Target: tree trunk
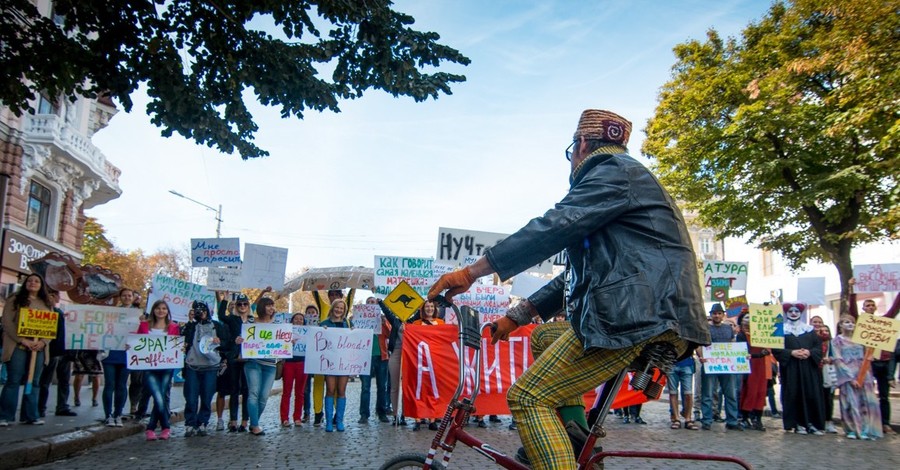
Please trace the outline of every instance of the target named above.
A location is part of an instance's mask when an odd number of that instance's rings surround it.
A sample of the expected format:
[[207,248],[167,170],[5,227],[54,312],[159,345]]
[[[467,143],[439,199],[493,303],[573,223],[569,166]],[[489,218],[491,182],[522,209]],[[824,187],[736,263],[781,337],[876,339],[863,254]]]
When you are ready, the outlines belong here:
[[837,253],[833,254],[832,262],[838,271],[841,289],[840,300],[838,315],[849,313],[849,280],[853,277],[853,273],[851,257],[851,253],[852,243],[848,240],[841,240],[837,245]]

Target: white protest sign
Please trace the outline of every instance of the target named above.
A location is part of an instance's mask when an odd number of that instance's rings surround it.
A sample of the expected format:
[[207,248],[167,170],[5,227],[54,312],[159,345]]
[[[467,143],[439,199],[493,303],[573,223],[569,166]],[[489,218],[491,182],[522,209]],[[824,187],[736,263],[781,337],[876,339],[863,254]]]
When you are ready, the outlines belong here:
[[308,326],[314,326],[318,325],[320,316],[319,317],[319,313],[304,313],[304,324]]
[[479,312],[480,314],[480,323],[493,322],[505,315],[509,307],[510,301],[509,299],[510,295],[505,287],[499,286],[479,285],[475,284],[467,291],[454,297],[454,303],[461,307],[465,305]]
[[729,289],[740,290],[746,290],[748,267],[749,262],[735,262],[727,261],[705,260],[703,263],[704,286],[709,289],[712,285],[711,279],[725,279],[729,280]]
[[287,359],[293,357],[293,346],[292,342],[293,332],[293,326],[289,324],[259,323],[244,323],[242,329],[241,358],[246,359]]
[[368,375],[370,371],[371,355],[373,344],[373,336],[371,330],[364,330],[341,328],[310,327],[306,339],[306,350],[305,373],[310,374],[337,375]]
[[380,306],[376,304],[361,304],[353,306],[353,311],[352,324],[354,329],[362,329],[371,330],[373,334],[381,334],[381,325],[382,327],[381,316],[382,312]]
[[727,343],[713,343],[709,346],[703,346],[704,372],[710,374],[750,374],[750,363],[747,357],[749,354],[746,342],[729,342]]
[[[479,257],[484,255],[486,249],[492,247],[510,235],[506,234],[462,229],[439,227],[436,260],[454,263],[462,263],[466,256],[472,256]],[[552,272],[553,257],[527,270],[544,274],[548,274]]]
[[891,264],[881,264],[857,265],[853,267],[854,276],[856,283],[853,289],[858,293],[870,293],[893,292],[900,291],[900,263],[895,263]]
[[212,315],[216,305],[215,294],[204,286],[158,274],[152,280],[152,290],[147,299],[147,312],[157,300],[163,300],[167,302],[173,320],[182,323],[188,321],[188,313],[194,301],[204,302],[209,308]]
[[244,248],[244,261],[242,265],[242,288],[264,288],[270,286],[276,288],[284,284],[288,250],[283,248],[245,243]]
[[241,280],[242,272],[240,268],[218,267],[209,267],[207,277],[207,289],[214,291],[225,291],[236,292],[241,290]]
[[180,336],[173,336],[158,334],[133,334],[127,336],[127,369],[132,370],[175,369],[181,369],[184,365],[184,338]]
[[798,284],[796,301],[803,302],[809,305],[826,305],[825,294],[825,277],[811,277],[809,278],[798,278]]
[[111,307],[91,305],[70,304],[65,306],[65,346],[67,350],[125,350],[127,336],[137,331],[141,315],[140,309],[123,307]]
[[437,280],[433,265],[434,261],[429,258],[417,258],[394,256],[375,256],[374,293],[384,297],[391,293],[394,288],[402,281],[406,281],[419,295],[425,298],[429,289]]
[[292,338],[293,346],[292,353],[294,357],[304,357],[306,354],[306,337],[308,333],[309,327],[306,326],[292,325]]
[[239,267],[241,264],[240,251],[240,242],[239,238],[191,238],[191,259],[192,267]]
[[286,295],[297,290],[309,291],[324,290],[330,290],[352,288],[369,290],[373,284],[373,269],[359,266],[343,266],[340,267],[313,268],[285,283],[280,293],[282,295]]

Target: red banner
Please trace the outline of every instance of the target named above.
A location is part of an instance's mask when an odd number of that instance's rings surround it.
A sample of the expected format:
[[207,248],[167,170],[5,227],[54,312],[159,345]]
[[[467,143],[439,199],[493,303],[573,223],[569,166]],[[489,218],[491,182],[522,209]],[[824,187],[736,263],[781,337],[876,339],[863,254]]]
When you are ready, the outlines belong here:
[[[406,324],[405,328],[402,353],[402,382],[403,414],[410,418],[439,418],[443,416],[458,385],[459,373],[458,329],[456,325],[439,325],[435,326]],[[512,384],[533,362],[530,349],[530,334],[536,325],[527,325],[516,330],[510,337],[510,341],[491,345],[489,333],[485,332],[482,341],[482,373],[480,391],[475,404],[478,415],[510,415],[505,395]],[[617,408],[646,402],[647,398],[642,392],[630,390],[627,377],[612,407]],[[470,396],[474,383],[474,351],[470,351],[466,360],[465,383],[462,396]],[[585,395],[586,407],[592,407],[596,394],[592,392]]]

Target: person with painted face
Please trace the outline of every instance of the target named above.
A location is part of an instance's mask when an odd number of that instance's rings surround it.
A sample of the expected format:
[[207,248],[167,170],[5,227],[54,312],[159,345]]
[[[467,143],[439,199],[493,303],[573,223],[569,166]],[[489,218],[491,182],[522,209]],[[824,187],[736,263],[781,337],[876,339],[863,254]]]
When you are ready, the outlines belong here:
[[822,342],[812,326],[803,321],[803,314],[807,306],[802,303],[784,303],[782,307],[784,315],[784,348],[772,351],[779,363],[781,372],[781,391],[783,410],[783,426],[786,431],[792,431],[800,435],[810,434],[819,436],[824,434],[825,422],[825,412],[822,391],[822,376],[819,366],[823,357]]
[[881,415],[879,403],[875,393],[875,381],[872,369],[868,368],[861,386],[857,381],[860,370],[865,360],[865,347],[851,341],[856,322],[855,318],[846,314],[839,317],[840,333],[832,342],[833,362],[836,368],[837,376],[837,386],[840,391],[840,407],[843,427],[848,439],[877,439],[883,436]]

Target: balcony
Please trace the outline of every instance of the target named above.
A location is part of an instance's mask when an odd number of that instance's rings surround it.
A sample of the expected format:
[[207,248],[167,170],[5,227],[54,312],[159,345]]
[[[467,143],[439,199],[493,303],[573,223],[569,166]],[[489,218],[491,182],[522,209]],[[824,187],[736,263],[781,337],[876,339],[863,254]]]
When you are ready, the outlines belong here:
[[78,166],[83,172],[83,179],[99,182],[98,187],[84,203],[85,209],[107,202],[120,196],[122,191],[119,187],[119,177],[122,171],[107,160],[105,156],[91,141],[75,127],[65,122],[64,118],[53,114],[40,114],[25,116],[24,141],[28,143],[49,146],[52,156],[68,161]]

